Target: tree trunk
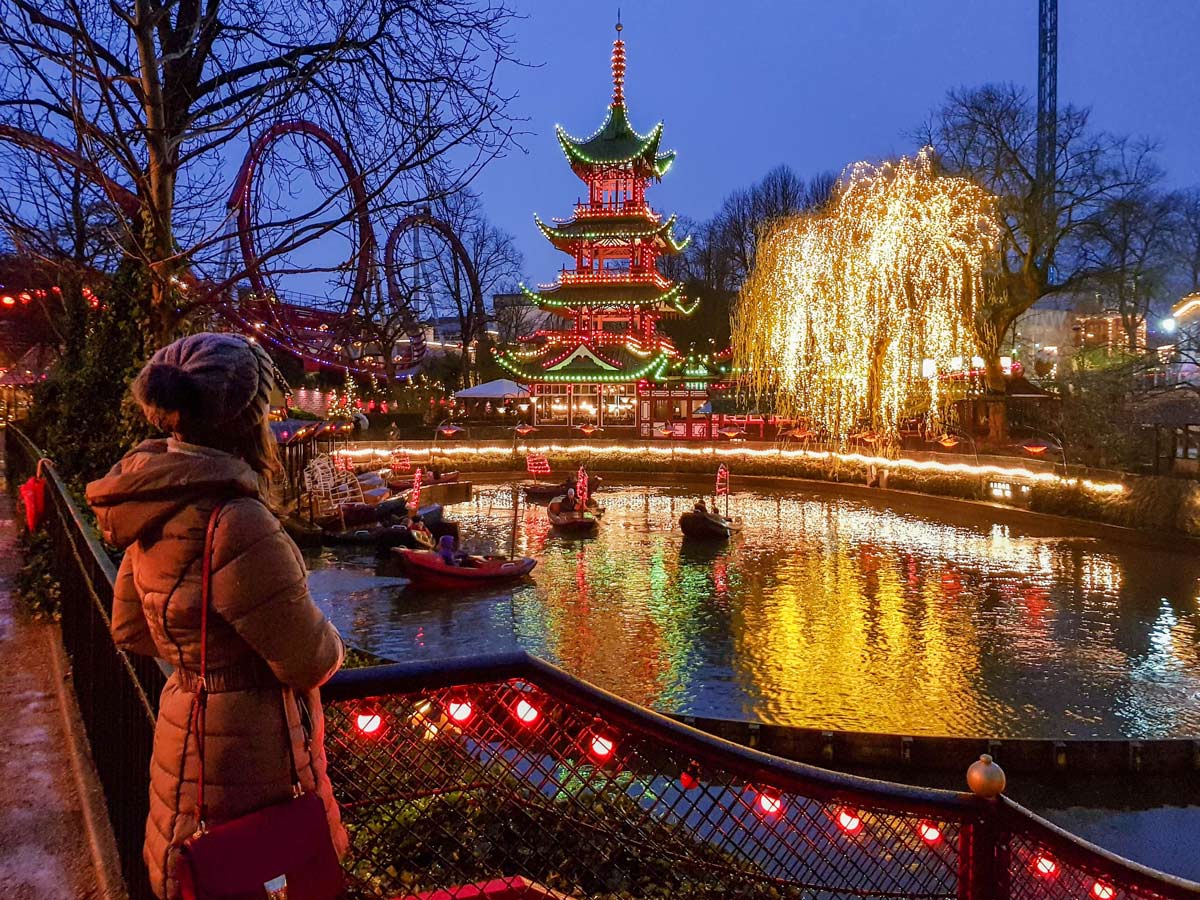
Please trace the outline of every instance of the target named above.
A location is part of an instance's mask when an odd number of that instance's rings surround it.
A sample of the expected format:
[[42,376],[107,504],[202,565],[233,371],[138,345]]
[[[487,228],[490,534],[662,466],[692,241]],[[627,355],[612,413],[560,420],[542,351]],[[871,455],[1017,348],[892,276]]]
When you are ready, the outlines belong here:
[[146,0],[139,0],[136,5],[135,32],[139,61],[143,111],[145,115],[147,162],[147,185],[138,192],[143,202],[142,212],[143,220],[142,248],[150,278],[150,321],[146,323],[147,337],[156,347],[165,345],[173,336],[176,324],[173,279],[178,270],[173,235],[173,211],[178,152],[169,135],[166,99],[159,70],[159,57],[155,40],[155,30],[164,11],[153,9]]
[[987,412],[988,428],[987,443],[995,445],[1006,443],[1008,439],[1008,428],[1006,390],[1006,381],[998,355],[988,352],[985,362],[984,380],[987,392],[985,402]]

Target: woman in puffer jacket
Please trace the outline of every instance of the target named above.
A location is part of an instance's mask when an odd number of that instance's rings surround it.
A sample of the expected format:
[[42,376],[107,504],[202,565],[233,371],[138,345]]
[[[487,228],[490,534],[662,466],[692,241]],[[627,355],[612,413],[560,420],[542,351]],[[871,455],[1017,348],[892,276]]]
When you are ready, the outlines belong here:
[[164,659],[175,668],[160,696],[151,767],[150,809],[143,853],[155,893],[164,900],[174,900],[179,892],[174,870],[179,845],[196,831],[197,743],[191,725],[200,668],[201,573],[207,523],[216,504],[224,502],[215,531],[208,633],[208,698],[205,757],[208,824],[215,824],[291,798],[292,780],[286,741],[290,741],[303,788],[322,796],[334,845],[343,854],[347,841],[326,773],[323,717],[317,688],[340,667],[344,651],[340,635],[310,599],[302,557],[267,504],[267,482],[279,465],[268,423],[269,397],[276,380],[270,357],[257,345],[234,335],[200,334],[182,339],[156,353],[134,382],[133,393],[150,421],[172,437],[143,442],[102,478],[89,484],[86,492],[107,541],[125,551],[114,590],[112,635],[121,649]]

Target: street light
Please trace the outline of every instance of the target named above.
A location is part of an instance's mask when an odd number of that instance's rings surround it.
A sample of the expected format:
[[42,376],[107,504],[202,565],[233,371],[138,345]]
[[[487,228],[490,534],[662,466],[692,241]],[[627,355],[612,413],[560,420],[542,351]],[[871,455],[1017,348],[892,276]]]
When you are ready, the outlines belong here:
[[1022,449],[1036,457],[1048,449],[1056,449],[1061,453],[1065,476],[1068,470],[1068,464],[1064,441],[1059,437],[1049,432],[1029,426],[1022,426],[1026,429],[1050,439],[1053,443],[1047,444],[1024,443],[1020,445]]
[[944,435],[935,441],[949,450],[956,446],[957,440],[947,441],[947,437],[958,437],[965,438],[969,443],[974,454],[977,466],[981,465],[977,445],[973,437],[963,429],[951,426],[944,427]]

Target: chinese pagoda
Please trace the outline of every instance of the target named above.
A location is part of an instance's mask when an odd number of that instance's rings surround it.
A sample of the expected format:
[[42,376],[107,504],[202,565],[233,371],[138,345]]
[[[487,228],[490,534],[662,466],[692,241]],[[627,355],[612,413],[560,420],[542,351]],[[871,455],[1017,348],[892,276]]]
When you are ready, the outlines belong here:
[[592,136],[579,140],[557,126],[558,141],[574,173],[587,185],[587,201],[576,203],[573,219],[549,225],[534,217],[545,238],[575,261],[573,268],[563,268],[557,281],[536,291],[520,286],[526,297],[559,323],[521,338],[524,350],[496,353],[498,363],[531,388],[536,426],[552,432],[574,428],[588,434],[602,427],[608,436],[710,438],[711,418],[706,415],[707,387],[717,369],[707,359],[681,356],[669,338],[658,331],[658,322],[665,317],[690,316],[699,304],[684,297],[682,284],[667,279],[657,270],[658,257],[681,252],[691,238],[679,241],[673,233],[676,216],[664,219],[647,204],[646,188],[665,174],[675,160],[675,152],[660,150],[662,122],[646,134],[638,134],[630,124],[624,98],[625,49],[619,21],[612,52],[613,96],[605,123]]

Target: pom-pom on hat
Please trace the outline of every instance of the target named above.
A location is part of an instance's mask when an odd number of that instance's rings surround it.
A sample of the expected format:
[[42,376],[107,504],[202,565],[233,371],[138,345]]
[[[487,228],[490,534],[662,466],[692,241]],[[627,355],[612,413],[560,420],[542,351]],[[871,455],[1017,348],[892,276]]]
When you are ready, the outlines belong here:
[[264,349],[243,337],[231,334],[201,333],[180,339],[156,352],[133,382],[133,394],[151,423],[165,431],[220,428],[240,432],[268,416],[270,395],[276,384],[275,366]]

